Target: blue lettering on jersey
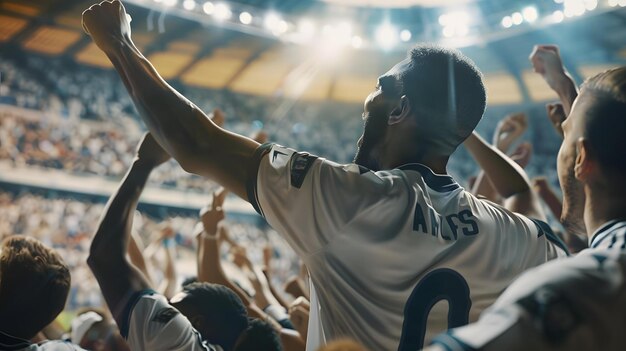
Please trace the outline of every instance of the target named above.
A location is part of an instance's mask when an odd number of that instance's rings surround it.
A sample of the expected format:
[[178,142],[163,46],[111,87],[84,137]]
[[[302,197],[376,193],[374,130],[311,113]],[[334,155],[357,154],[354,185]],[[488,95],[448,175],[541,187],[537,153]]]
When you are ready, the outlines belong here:
[[421,230],[421,232],[426,233],[427,233],[427,229],[425,217],[422,210],[420,203],[416,203],[414,218],[413,225],[413,230],[416,231]]
[[[413,230],[434,236],[440,236],[445,240],[457,240],[461,233],[465,236],[472,236],[479,233],[479,229],[476,218],[468,208],[455,214],[446,215],[445,220],[450,230],[452,237],[447,234],[445,229],[442,225],[443,217],[431,208],[427,206],[428,214],[424,213],[422,206],[418,203],[416,203],[413,225]],[[427,215],[430,219],[430,232],[428,229],[426,219]]]
[[470,236],[478,234],[479,232],[478,226],[474,216],[470,210],[468,209],[461,211],[459,214],[459,218],[461,222],[462,223],[471,227],[471,230],[466,227],[463,228],[463,234],[467,236]]

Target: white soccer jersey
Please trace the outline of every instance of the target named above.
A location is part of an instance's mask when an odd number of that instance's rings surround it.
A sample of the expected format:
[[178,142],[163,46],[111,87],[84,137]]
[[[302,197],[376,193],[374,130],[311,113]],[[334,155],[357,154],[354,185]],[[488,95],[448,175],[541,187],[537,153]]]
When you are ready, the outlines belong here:
[[[477,319],[480,312],[495,301],[497,297],[517,275],[526,270],[565,253],[549,240],[560,243],[547,226],[508,211],[492,203],[478,199],[463,189],[449,176],[436,175],[424,165],[411,164],[389,171],[372,172],[354,164],[342,165],[276,145],[266,144],[258,149],[248,188],[249,200],[275,229],[286,238],[308,267],[313,283],[313,292],[307,350],[314,350],[328,339],[344,336],[351,337],[374,350],[417,350],[432,336],[452,326],[458,326]],[[451,307],[449,314],[445,305],[441,300],[447,300]]]
[[193,327],[189,320],[167,302],[166,298],[150,290],[134,293],[126,308],[126,323],[120,327],[120,332],[126,339],[131,350],[170,351],[223,351],[217,346],[208,345],[201,340],[201,336]]
[[575,257],[548,263],[525,273],[508,288],[492,307],[485,311],[477,323],[452,330],[436,338],[435,343],[450,351],[461,350],[533,350],[537,351],[586,350],[622,351],[626,349],[626,249],[626,221],[611,221],[597,231],[592,240],[592,248],[583,251]]
[[82,348],[68,341],[56,340],[47,341],[39,344],[34,344],[27,340],[11,336],[0,331],[0,350],[7,351],[87,351]]

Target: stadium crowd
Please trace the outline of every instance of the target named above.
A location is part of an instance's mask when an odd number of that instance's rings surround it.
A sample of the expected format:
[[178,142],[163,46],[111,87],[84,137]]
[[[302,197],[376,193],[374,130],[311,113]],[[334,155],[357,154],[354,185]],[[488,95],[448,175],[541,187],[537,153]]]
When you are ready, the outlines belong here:
[[[366,99],[363,130],[353,164],[341,165],[264,141],[269,140],[344,163],[350,162],[362,121],[336,114],[353,112],[330,104],[302,104],[287,121],[271,114],[281,104],[219,92],[208,96],[206,90],[184,87],[176,95],[131,43],[115,46],[115,32],[121,41],[130,39],[123,6],[116,0],[92,7],[83,14],[84,26],[98,46],[110,55],[124,82],[107,72],[79,69],[68,75],[63,62],[35,57],[1,58],[0,69],[9,73],[0,90],[3,103],[44,112],[20,114],[18,108],[0,111],[0,159],[17,167],[37,166],[119,179],[119,186],[106,205],[85,200],[0,191],[0,349],[15,350],[322,350],[457,350],[562,350],[623,350],[626,232],[622,185],[626,168],[622,136],[626,129],[626,67],[612,69],[588,80],[580,89],[566,72],[556,46],[535,46],[529,64],[559,96],[560,102],[547,105],[544,118],[562,140],[560,152],[530,168],[534,144],[522,141],[534,119],[518,112],[499,119],[489,142],[474,131],[485,110],[485,92],[478,69],[458,51],[419,46],[379,80],[377,89]],[[168,216],[156,219],[136,210],[146,184],[192,190],[213,195],[197,217]],[[230,192],[249,201],[273,229],[234,221],[223,212]],[[411,81],[453,72],[455,108],[448,107],[450,87],[433,81],[428,90],[409,85]],[[200,107],[170,119],[168,112],[188,106],[183,94]],[[463,143],[462,163],[448,165],[448,158]],[[434,306],[441,299],[449,300],[450,312]],[[444,172],[449,171],[466,185],[466,190]],[[564,196],[553,184],[557,174]],[[220,127],[253,139],[226,133]],[[137,120],[133,105],[140,107]]]

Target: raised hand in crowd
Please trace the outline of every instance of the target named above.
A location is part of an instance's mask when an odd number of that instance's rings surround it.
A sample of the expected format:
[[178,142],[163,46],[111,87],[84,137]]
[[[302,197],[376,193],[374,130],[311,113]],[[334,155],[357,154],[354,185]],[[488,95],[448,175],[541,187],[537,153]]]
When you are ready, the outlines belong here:
[[289,304],[278,291],[278,289],[272,283],[272,266],[274,250],[270,244],[266,244],[263,249],[263,264],[262,271],[265,276],[267,280],[272,294],[277,300],[284,308],[288,308]]
[[533,148],[532,144],[529,142],[524,142],[519,144],[514,151],[510,153],[509,157],[519,165],[523,168],[526,168],[532,156]]
[[554,45],[535,45],[530,55],[529,59],[535,72],[541,75],[549,86],[557,93],[563,105],[565,114],[569,115],[573,103],[578,94],[578,89],[573,79],[566,69],[563,64],[558,46]]
[[528,120],[526,114],[522,113],[516,113],[507,116],[498,123],[494,132],[493,139],[493,145],[497,147],[501,152],[508,153],[511,146],[521,137],[528,127]]
[[499,195],[505,198],[505,207],[514,212],[520,213],[528,217],[545,221],[546,217],[538,197],[534,192],[525,171],[509,157],[496,148],[490,145],[475,132],[463,143],[484,172]]
[[564,109],[563,104],[558,102],[556,103],[550,103],[546,105],[547,114],[550,121],[559,136],[563,139],[563,134],[562,123],[566,120],[567,116]]
[[[91,246],[88,263],[98,282],[110,310],[132,350],[172,350],[176,349],[195,350],[205,349],[207,344],[217,345],[226,350],[234,349],[236,344],[265,343],[272,344],[271,350],[278,350],[282,348],[272,327],[260,321],[249,321],[244,303],[233,291],[221,285],[200,282],[186,285],[183,291],[172,298],[169,302],[161,295],[157,294],[141,272],[129,262],[126,256],[126,248],[132,228],[133,215],[143,189],[150,173],[154,168],[168,160],[169,156],[148,132],[141,142],[134,161],[117,191],[110,199]],[[236,350],[253,350],[239,345]],[[197,337],[200,333],[202,341]]]
[[300,334],[304,341],[306,341],[308,330],[308,325],[310,310],[310,303],[305,297],[301,296],[293,301],[288,308],[289,318],[295,328]]
[[[493,145],[499,150],[506,154],[510,148],[523,134],[527,129],[528,125],[527,116],[523,113],[515,113],[504,117],[497,125],[492,140]],[[503,199],[483,170],[481,170],[475,180],[471,188],[471,192],[487,199],[493,202],[501,204]]]

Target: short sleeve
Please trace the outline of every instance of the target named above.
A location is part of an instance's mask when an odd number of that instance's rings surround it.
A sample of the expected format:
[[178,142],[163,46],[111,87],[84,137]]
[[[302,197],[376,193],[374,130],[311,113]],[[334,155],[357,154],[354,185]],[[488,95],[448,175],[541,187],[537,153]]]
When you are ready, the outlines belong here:
[[[250,171],[250,178],[248,182],[248,194],[249,200],[260,214],[264,216],[270,225],[285,237],[299,254],[307,255],[321,249],[348,225],[365,216],[372,215],[369,211],[376,206],[384,207],[384,201],[397,201],[402,197],[407,197],[406,180],[399,174],[380,172],[376,173],[355,164],[340,165],[310,154],[299,152],[273,144],[265,144],[258,149],[253,163],[256,168]],[[385,215],[384,210],[376,216]],[[403,207],[408,203],[401,202]]]
[[126,339],[131,350],[155,350],[206,351],[210,349],[202,343],[200,334],[194,329],[188,319],[168,303],[166,299],[162,296],[150,291],[138,292],[129,302],[130,315],[127,335],[122,334]]

